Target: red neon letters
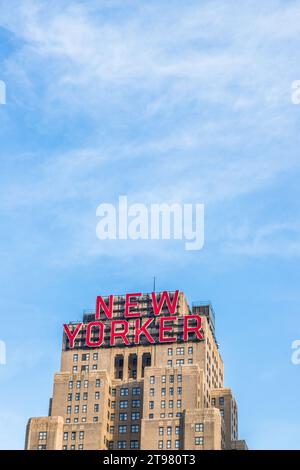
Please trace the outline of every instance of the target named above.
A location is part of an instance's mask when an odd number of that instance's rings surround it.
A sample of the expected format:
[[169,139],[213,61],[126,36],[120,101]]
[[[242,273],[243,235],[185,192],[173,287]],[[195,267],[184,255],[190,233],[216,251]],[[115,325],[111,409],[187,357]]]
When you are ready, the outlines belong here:
[[[97,297],[96,302],[95,321],[89,322],[88,324],[80,323],[73,325],[64,324],[64,331],[69,344],[70,349],[74,348],[76,340],[80,338],[88,347],[95,348],[105,345],[105,336],[109,338],[107,346],[123,345],[128,346],[133,344],[137,345],[141,343],[155,344],[156,340],[160,343],[169,343],[178,341],[177,335],[174,331],[178,319],[177,314],[177,310],[179,295],[179,291],[176,290],[171,301],[168,291],[163,291],[158,301],[155,292],[151,293],[153,312],[153,317],[145,317],[138,310],[139,305],[138,298],[142,296],[142,293],[135,293],[127,294],[125,298],[125,303],[124,316],[120,319],[113,319],[115,296],[109,295],[107,303],[101,295]],[[203,333],[201,327],[201,317],[198,315],[186,315],[180,318],[183,318],[183,325],[178,333],[181,333],[181,339],[186,342],[190,339],[191,335],[198,340],[203,340]],[[163,315],[156,319],[163,311]]]

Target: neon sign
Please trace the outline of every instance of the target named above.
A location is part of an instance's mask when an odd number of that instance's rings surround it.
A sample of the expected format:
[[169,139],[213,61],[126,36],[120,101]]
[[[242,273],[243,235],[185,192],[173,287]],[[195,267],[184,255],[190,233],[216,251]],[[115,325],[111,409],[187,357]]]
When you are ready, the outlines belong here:
[[183,341],[189,341],[191,334],[195,340],[204,340],[203,333],[201,326],[201,316],[192,314],[177,316],[179,295],[179,291],[176,290],[172,299],[167,291],[160,293],[158,301],[156,292],[151,292],[151,304],[149,308],[151,315],[146,315],[139,311],[139,300],[142,301],[142,293],[128,293],[125,297],[124,313],[121,319],[114,318],[114,312],[116,311],[115,298],[114,294],[109,296],[106,302],[102,296],[97,296],[96,301],[95,319],[86,324],[82,322],[75,325],[64,324],[64,331],[69,344],[70,349],[75,348],[77,340],[82,339],[82,333],[84,334],[85,346],[92,348],[97,348],[105,345],[105,337],[109,337],[109,346],[129,346],[141,344],[141,339],[148,344],[159,344],[176,342],[179,338]]

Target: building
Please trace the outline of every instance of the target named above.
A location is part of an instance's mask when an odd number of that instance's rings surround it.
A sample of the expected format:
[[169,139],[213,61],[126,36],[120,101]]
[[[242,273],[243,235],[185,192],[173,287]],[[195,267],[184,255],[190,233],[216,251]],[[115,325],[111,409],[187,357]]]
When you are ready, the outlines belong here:
[[[150,294],[129,294],[125,296],[97,298],[96,312],[84,312],[83,322],[72,322],[65,326],[61,359],[61,371],[55,374],[53,392],[49,408],[49,417],[29,418],[26,434],[26,449],[75,449],[144,449],[199,450],[246,449],[246,443],[238,439],[238,414],[237,405],[231,390],[224,387],[224,368],[215,335],[215,315],[210,303],[194,303],[190,309],[183,292],[176,291]],[[146,323],[148,327],[147,331],[140,328]],[[70,337],[74,333],[74,342]]]

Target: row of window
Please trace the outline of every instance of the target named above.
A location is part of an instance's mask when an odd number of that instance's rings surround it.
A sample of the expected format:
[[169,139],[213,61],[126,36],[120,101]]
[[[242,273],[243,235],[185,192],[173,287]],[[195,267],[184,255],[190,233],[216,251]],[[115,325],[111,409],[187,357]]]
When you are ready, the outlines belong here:
[[[169,436],[172,435],[172,426],[167,426],[166,430],[167,432],[165,433]],[[160,436],[163,436],[165,432],[165,428],[161,426],[158,431]],[[178,435],[180,434],[180,426],[175,426],[175,434]]]
[[[76,440],[77,433],[76,431],[72,431],[71,434],[71,440]],[[64,432],[63,436],[63,440],[65,441],[69,439],[69,432]],[[84,438],[84,431],[79,431],[79,440],[83,440]]]
[[[149,391],[149,396],[155,396],[155,390],[154,388],[150,388]],[[171,387],[169,389],[169,395],[172,396],[174,395],[174,389],[175,388]],[[177,393],[178,395],[182,395],[182,387],[177,387]],[[161,391],[161,396],[166,396],[166,388],[162,388]]]
[[[184,359],[177,359],[176,361],[176,365],[179,366],[183,366],[185,363]],[[174,366],[173,365],[173,360],[168,360],[167,362],[167,366],[170,367]],[[191,358],[188,359],[188,364],[191,365],[193,364],[193,359]]]
[[[158,447],[159,449],[163,449],[164,447],[164,442],[163,440],[159,440],[158,443]],[[171,449],[172,447],[172,442],[171,440],[167,440],[166,443],[166,447],[167,449]],[[176,449],[180,448],[180,440],[175,440],[175,447]]]
[[[90,358],[90,354],[88,353],[83,353],[81,356],[81,360],[84,361],[88,361]],[[78,362],[79,356],[78,354],[73,354],[73,362]],[[93,360],[98,360],[98,353],[96,352],[97,353],[93,353]]]
[[[81,397],[80,391],[75,394],[75,401],[80,401]],[[82,399],[85,401],[88,400],[88,392],[84,392],[82,395]],[[100,392],[98,391],[94,393],[95,400],[101,399],[100,398]],[[68,401],[72,401],[73,398],[73,394],[72,393],[68,393],[67,399]]]
[[[80,372],[88,372],[89,370],[89,365],[82,365],[80,370],[82,371]],[[72,369],[73,373],[78,372],[78,367],[77,365],[73,365]],[[92,366],[92,370],[97,370],[98,368],[97,364],[93,364]]]
[[[70,380],[68,384],[68,388],[71,389],[73,389],[75,385],[75,388],[79,389],[82,387],[82,383],[84,388],[88,388],[89,384],[89,381],[87,380],[83,380],[85,381],[78,380],[75,382],[72,380]],[[98,388],[101,386],[101,381],[100,379],[96,379],[95,383],[95,387]]]
[[[133,387],[132,390],[132,396],[137,396],[141,394],[141,388],[139,387]],[[127,388],[122,387],[120,390],[120,396],[128,396],[129,394],[129,389]],[[116,392],[116,389],[112,389],[115,391]],[[116,393],[114,393],[114,397],[116,394]]]
[[[150,384],[155,384],[156,382],[156,377],[154,376],[150,376]],[[170,375],[169,377],[169,381],[170,383],[174,383],[175,377],[174,375]],[[178,374],[177,377],[177,381],[178,383],[182,382],[182,374]],[[161,378],[162,383],[166,383],[167,378],[166,375],[163,375]]]
[[[121,440],[117,442],[117,448],[120,449],[126,449],[127,447],[127,442],[125,440]],[[137,440],[131,440],[130,443],[130,449],[138,449],[139,447],[139,441]]]
[[[173,418],[174,417],[174,413],[173,412],[169,412],[167,415],[169,418]],[[167,413],[162,412],[164,413],[160,413],[160,418],[166,418],[166,414]],[[176,415],[177,419],[178,418],[182,417],[182,413],[181,412],[177,412]],[[154,419],[154,415],[155,414],[151,413],[148,415],[149,419]]]
[[[182,400],[180,399],[179,398],[176,402],[177,409],[182,407]],[[149,409],[154,409],[155,405],[155,402],[153,401],[149,401]],[[161,408],[166,408],[166,402],[165,400],[161,400],[160,405]],[[168,404],[169,406],[169,408],[174,408],[174,400],[169,400]]]
[[[184,355],[185,353],[185,348],[183,347],[177,347],[176,350],[176,355]],[[168,355],[171,356],[172,356],[174,351],[173,348],[168,348]],[[188,347],[188,354],[193,354],[193,347]]]

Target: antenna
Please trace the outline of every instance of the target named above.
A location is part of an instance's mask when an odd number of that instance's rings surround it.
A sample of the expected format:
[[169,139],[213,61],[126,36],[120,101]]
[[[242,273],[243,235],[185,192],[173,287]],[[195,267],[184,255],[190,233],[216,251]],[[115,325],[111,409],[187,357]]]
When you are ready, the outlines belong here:
[[153,292],[155,292],[156,288],[156,278],[154,275],[153,282]]

